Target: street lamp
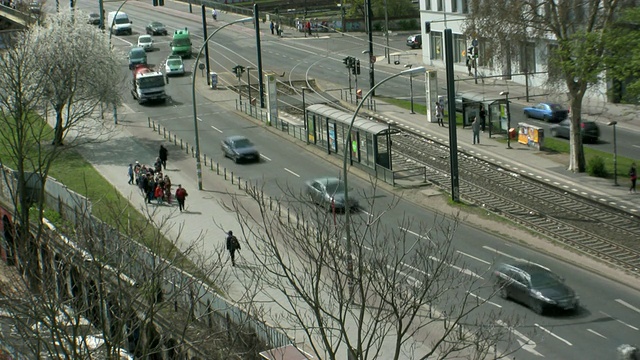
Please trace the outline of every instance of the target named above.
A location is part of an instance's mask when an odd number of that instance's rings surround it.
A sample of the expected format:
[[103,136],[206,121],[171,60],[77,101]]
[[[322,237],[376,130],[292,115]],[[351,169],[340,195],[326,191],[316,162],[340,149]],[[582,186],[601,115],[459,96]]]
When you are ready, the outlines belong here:
[[[196,160],[196,168],[198,183],[198,189],[202,191],[202,169],[201,165],[199,141],[198,128],[198,123],[195,90],[195,83],[196,71],[192,71],[192,95],[193,117],[194,124],[196,153],[195,152]],[[241,18],[223,25],[218,28],[206,38],[195,59],[194,68],[197,68],[202,53],[210,38],[212,38],[218,32],[224,28],[237,23],[242,23],[252,21],[252,17]]]
[[614,186],[619,186],[618,182],[617,181],[617,148],[616,129],[617,121],[611,121],[606,125],[614,127],[613,128],[613,135],[614,155],[613,159],[614,169]]
[[303,118],[305,133],[306,140],[307,144],[309,143],[308,128],[306,112],[305,93],[306,90],[309,90],[309,88],[304,86],[301,88],[302,92],[302,104]]
[[362,100],[354,112],[348,128],[343,149],[343,169],[342,169],[344,185],[344,200],[346,208],[345,213],[345,231],[347,262],[347,269],[350,299],[353,301],[354,295],[354,285],[353,262],[351,255],[352,249],[350,227],[350,216],[348,178],[347,167],[348,155],[351,150],[351,132],[358,113],[364,104],[366,99],[374,94],[376,88],[388,81],[402,75],[407,75],[411,76],[420,73],[425,73],[426,69],[421,66],[420,67],[412,68],[390,76],[376,84],[363,96]]
[[246,67],[247,74],[248,92],[248,100],[249,104],[250,116],[252,116],[251,97],[251,88],[250,75],[250,71],[254,69],[253,67],[249,66]]
[[[411,114],[415,114],[414,109],[414,104],[413,85],[412,80],[413,76],[411,75],[409,76],[410,82],[410,104]],[[407,64],[403,67],[411,69],[413,65],[411,64]]]
[[509,91],[504,91],[500,92],[500,95],[505,96],[506,103],[507,121],[507,149],[511,149],[512,148],[510,144],[511,136],[510,132],[511,126],[510,108],[509,101]]

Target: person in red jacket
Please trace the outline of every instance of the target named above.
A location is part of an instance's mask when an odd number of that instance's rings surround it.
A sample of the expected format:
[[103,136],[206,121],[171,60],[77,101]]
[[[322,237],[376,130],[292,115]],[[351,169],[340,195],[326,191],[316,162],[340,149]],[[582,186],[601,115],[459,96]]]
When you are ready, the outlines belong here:
[[156,198],[157,202],[158,206],[159,205],[163,204],[163,200],[164,190],[163,190],[161,185],[159,184],[157,184],[155,189],[154,192],[154,197]]
[[178,202],[180,212],[182,212],[185,208],[185,200],[188,195],[188,194],[184,188],[182,188],[180,184],[179,184],[175,194],[175,196]]

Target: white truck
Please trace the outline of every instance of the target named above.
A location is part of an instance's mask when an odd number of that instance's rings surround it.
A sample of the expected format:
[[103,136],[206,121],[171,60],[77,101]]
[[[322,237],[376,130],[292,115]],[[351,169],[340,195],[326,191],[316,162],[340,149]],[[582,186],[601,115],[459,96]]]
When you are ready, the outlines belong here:
[[107,24],[109,28],[111,33],[116,35],[123,34],[132,34],[132,21],[130,21],[127,14],[121,11],[113,11],[108,13]]
[[154,101],[158,101],[162,102],[166,101],[165,84],[164,73],[157,71],[155,71],[146,64],[138,64],[132,70],[132,89],[131,91],[133,98],[137,100],[139,104]]

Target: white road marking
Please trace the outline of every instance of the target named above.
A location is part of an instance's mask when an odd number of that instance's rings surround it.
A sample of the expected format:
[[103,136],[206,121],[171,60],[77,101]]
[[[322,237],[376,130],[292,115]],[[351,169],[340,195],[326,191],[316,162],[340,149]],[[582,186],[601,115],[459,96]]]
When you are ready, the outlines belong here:
[[484,279],[483,277],[468,269],[462,268],[456,265],[451,264],[441,260],[433,256],[429,256],[429,260],[430,259],[437,262],[441,262],[449,266],[454,269],[455,269],[464,274],[467,275],[480,279]]
[[484,260],[466,253],[462,252],[457,250],[456,252],[460,253],[460,254],[468,257],[478,261],[484,263],[488,265],[490,265],[490,262]]
[[636,327],[627,323],[612,316],[602,311],[598,311],[602,314],[610,318],[615,320],[620,323],[634,330],[638,331],[639,329]]
[[301,176],[292,171],[286,168],[283,169],[288,172],[297,177],[299,177]]
[[219,133],[223,133],[223,131],[213,126],[211,126],[211,128],[219,132]]
[[546,270],[550,271],[550,269],[542,265],[529,261],[528,260],[516,257],[492,248],[487,246],[483,246],[483,248],[490,251],[503,256],[513,259],[513,260],[525,262],[539,266]]
[[631,146],[640,148],[640,146],[638,145],[631,145]]
[[596,335],[605,339],[608,339],[603,335],[602,335],[595,331],[591,329],[587,329],[587,331],[592,333]]
[[513,328],[501,320],[496,321],[497,324],[506,328],[519,338],[517,340],[523,350],[527,351],[537,356],[545,357],[539,352],[535,350],[536,343],[523,334]]
[[262,154],[260,154],[260,156],[268,161],[272,161],[270,158]]
[[502,306],[496,303],[489,301],[488,300],[483,298],[468,291],[467,292],[468,294],[478,299],[482,302],[490,304],[495,306],[499,308],[502,308]]
[[624,306],[630,309],[639,313],[640,313],[640,309],[628,303],[623,300],[619,299],[616,299],[615,301]]
[[572,346],[572,345],[573,344],[568,341],[555,334],[549,330],[543,327],[536,323],[534,325],[547,333],[552,336],[556,338],[561,341],[565,342],[567,345]]
[[201,122],[204,121],[199,117],[197,117],[197,120]]
[[425,236],[422,235],[408,229],[400,227],[400,230],[404,231],[417,237],[419,238],[417,239],[425,239],[430,241],[433,242],[429,237]]

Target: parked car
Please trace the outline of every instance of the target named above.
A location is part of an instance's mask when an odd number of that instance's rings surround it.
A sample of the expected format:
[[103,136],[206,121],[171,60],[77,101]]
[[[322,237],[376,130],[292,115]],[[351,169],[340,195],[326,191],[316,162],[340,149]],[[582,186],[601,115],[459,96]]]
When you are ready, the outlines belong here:
[[495,269],[493,273],[494,281],[494,287],[502,298],[507,299],[509,298],[528,306],[535,312],[542,315],[547,309],[554,308],[564,310],[576,310],[579,306],[579,298],[573,289],[566,285],[563,279],[552,272],[548,269],[537,264],[525,262],[517,262],[509,264],[499,264]]
[[163,24],[159,22],[155,21],[150,23],[146,26],[146,33],[149,35],[166,35],[169,33],[168,32],[164,24]]
[[39,2],[31,2],[29,5],[29,11],[34,14],[37,15],[41,13],[41,6]]
[[95,25],[99,25],[100,23],[100,15],[97,13],[90,13],[88,16],[87,23],[90,24]]
[[334,208],[339,211],[343,211],[347,209],[352,210],[357,210],[359,206],[358,200],[350,196],[348,207],[345,201],[344,193],[345,189],[344,182],[338,178],[332,177],[326,177],[324,178],[319,178],[307,181],[306,184],[306,192],[312,202],[328,209]]
[[[597,143],[599,140],[600,130],[596,122],[592,121],[581,121],[581,129],[582,141],[585,143]],[[571,121],[570,119],[566,119],[557,124],[553,125],[550,129],[551,136],[556,137],[560,137],[568,139],[570,138],[570,131]]]
[[250,140],[243,136],[230,136],[221,142],[221,148],[225,157],[231,158],[234,162],[249,161],[260,162],[260,155],[254,144]]
[[569,111],[559,104],[551,103],[540,103],[532,107],[524,107],[524,115],[528,118],[534,118],[546,121],[547,122],[559,122],[563,120],[567,119]]
[[184,65],[182,58],[178,55],[176,56],[171,56],[166,60],[165,65],[165,72],[166,76],[179,75],[183,75],[185,74]]
[[142,48],[146,51],[152,51],[153,49],[153,40],[151,36],[149,35],[140,35],[138,38],[137,46]]
[[408,45],[411,49],[420,48],[421,48],[422,44],[422,36],[419,34],[415,35],[412,35],[407,38],[407,47]]

